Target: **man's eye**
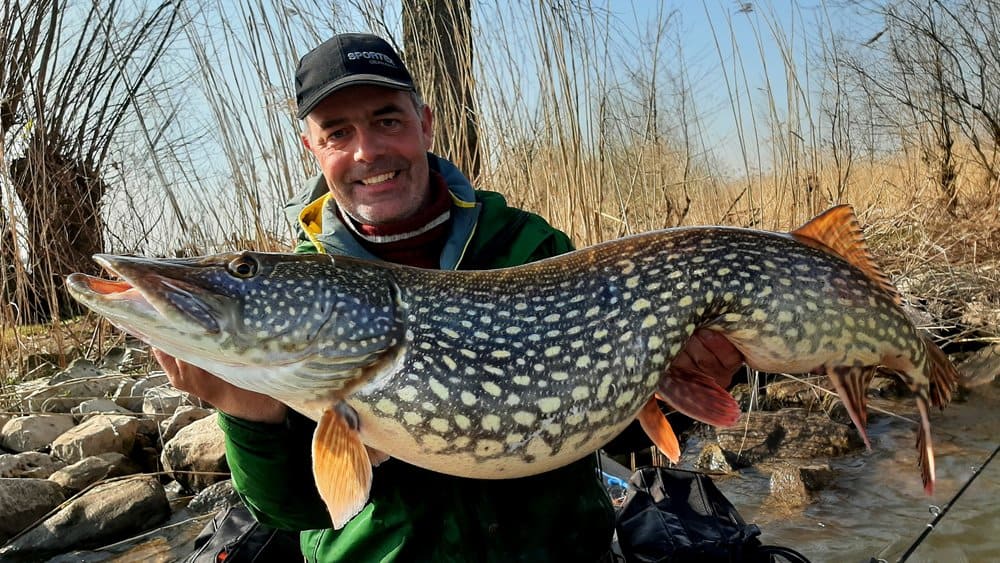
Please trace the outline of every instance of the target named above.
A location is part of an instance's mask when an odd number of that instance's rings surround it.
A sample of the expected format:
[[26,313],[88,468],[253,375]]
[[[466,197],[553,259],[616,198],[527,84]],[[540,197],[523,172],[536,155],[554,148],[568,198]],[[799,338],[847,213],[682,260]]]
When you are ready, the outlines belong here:
[[398,126],[400,122],[400,120],[393,118],[385,118],[380,120],[380,124],[384,127],[390,128]]
[[331,139],[343,139],[348,135],[348,131],[345,129],[339,129],[330,132],[328,136]]

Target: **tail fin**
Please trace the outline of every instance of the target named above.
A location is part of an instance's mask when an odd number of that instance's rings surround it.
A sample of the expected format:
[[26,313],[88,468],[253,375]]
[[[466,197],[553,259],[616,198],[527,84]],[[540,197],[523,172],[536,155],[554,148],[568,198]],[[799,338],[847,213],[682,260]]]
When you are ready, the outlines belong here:
[[959,377],[957,370],[944,353],[927,335],[921,335],[927,354],[925,373],[929,381],[929,397],[933,406],[943,408],[951,399],[953,391],[957,388]]

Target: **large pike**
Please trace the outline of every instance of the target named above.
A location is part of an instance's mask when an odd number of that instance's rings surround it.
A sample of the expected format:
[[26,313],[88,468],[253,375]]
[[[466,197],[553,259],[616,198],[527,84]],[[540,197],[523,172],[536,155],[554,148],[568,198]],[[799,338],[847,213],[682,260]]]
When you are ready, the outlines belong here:
[[679,453],[676,439],[656,405],[656,395],[682,412],[713,425],[732,425],[740,414],[737,403],[706,373],[667,369],[696,328],[718,331],[739,349],[751,367],[768,372],[828,374],[867,444],[865,390],[878,365],[897,373],[914,392],[919,411],[918,456],[924,487],[931,491],[935,475],[927,406],[948,403],[958,375],[943,353],[906,318],[897,291],[871,259],[852,209],[841,205],[788,234],[722,227],[677,228],[633,236],[524,266],[488,271],[435,271],[337,256],[241,252],[174,261],[103,255],[95,258],[122,281],[110,281],[74,273],[67,282],[73,296],[124,330],[239,387],[270,395],[319,422],[313,444],[314,473],[337,528],[364,506],[372,479],[372,449],[434,471],[472,478],[513,478],[542,472],[573,462],[605,444],[637,417],[657,446],[675,461]]

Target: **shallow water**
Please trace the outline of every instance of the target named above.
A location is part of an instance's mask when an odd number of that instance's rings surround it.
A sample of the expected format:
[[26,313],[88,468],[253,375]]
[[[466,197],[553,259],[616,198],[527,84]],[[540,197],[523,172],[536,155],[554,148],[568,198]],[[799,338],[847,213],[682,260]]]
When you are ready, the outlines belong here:
[[[937,484],[933,496],[928,497],[923,491],[916,462],[916,423],[873,414],[868,427],[874,450],[859,455],[830,460],[839,477],[805,509],[777,511],[763,504],[769,486],[767,475],[750,470],[740,476],[716,481],[747,521],[756,523],[762,530],[762,542],[793,547],[813,561],[866,562],[873,558],[896,562],[934,519],[933,507],[944,508],[1000,443],[1000,387],[988,385],[971,390],[962,401],[952,403],[943,412],[934,410],[931,419],[937,469]],[[908,562],[961,562],[1000,561],[1000,455],[985,468],[909,558]],[[901,413],[914,419],[914,413]]]

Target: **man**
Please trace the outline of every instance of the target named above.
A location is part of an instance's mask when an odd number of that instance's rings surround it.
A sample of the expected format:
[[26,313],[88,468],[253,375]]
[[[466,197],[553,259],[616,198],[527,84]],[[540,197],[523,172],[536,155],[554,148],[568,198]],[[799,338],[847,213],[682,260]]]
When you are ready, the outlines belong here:
[[[472,480],[434,473],[392,459],[376,467],[369,504],[341,530],[334,530],[313,482],[309,444],[316,424],[271,398],[235,387],[195,367],[159,352],[155,354],[174,386],[198,396],[218,407],[234,485],[259,521],[275,527],[301,531],[302,550],[309,561],[597,561],[609,551],[615,515],[596,474],[594,456],[542,475],[510,480]],[[572,250],[569,239],[538,216],[507,206],[500,194],[476,191],[451,163],[429,153],[433,134],[431,110],[420,101],[409,73],[393,49],[379,37],[363,34],[338,35],[302,57],[296,73],[298,116],[306,125],[301,141],[315,157],[322,173],[290,207],[296,210],[301,230],[297,252],[325,252],[385,260],[427,268],[464,269],[514,266]],[[708,333],[692,340],[679,361],[719,376],[724,384],[740,362],[739,354],[725,340]]]

